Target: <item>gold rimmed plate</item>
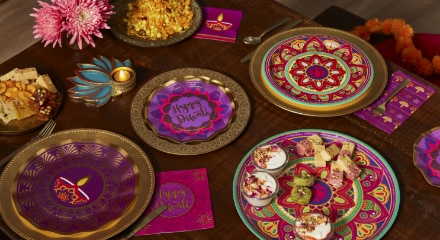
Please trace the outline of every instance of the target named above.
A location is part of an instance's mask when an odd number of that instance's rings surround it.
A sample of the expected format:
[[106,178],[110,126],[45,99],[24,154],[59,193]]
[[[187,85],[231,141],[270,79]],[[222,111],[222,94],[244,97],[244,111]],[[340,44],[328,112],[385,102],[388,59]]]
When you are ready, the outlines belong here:
[[372,45],[360,38],[348,32],[336,29],[323,27],[302,27],[283,32],[273,36],[261,44],[257,49],[250,63],[250,74],[252,82],[260,93],[268,100],[277,106],[289,111],[305,115],[326,117],[344,115],[357,111],[367,106],[377,99],[385,88],[388,74],[385,62],[381,55]]
[[166,72],[155,77],[142,86],[132,101],[131,110],[131,123],[138,136],[151,146],[164,152],[180,155],[193,155],[207,153],[226,146],[240,135],[248,123],[250,116],[250,102],[244,90],[233,79],[214,71],[198,68],[183,68]]
[[36,141],[17,154],[5,168],[0,179],[0,189],[3,194],[0,198],[0,212],[4,220],[10,228],[25,239],[107,239],[117,234],[125,229],[141,216],[151,199],[154,188],[154,172],[148,157],[134,142],[118,134],[98,129],[75,129],[58,132]]
[[128,8],[128,3],[135,1],[135,0],[126,1],[120,0],[114,4],[114,11],[116,12],[109,20],[109,24],[111,32],[119,39],[127,43],[135,46],[144,47],[158,47],[172,45],[180,42],[191,37],[198,30],[202,23],[202,16],[203,16],[201,7],[196,0],[191,0],[191,8],[193,12],[193,16],[190,27],[184,31],[179,33],[175,33],[167,39],[163,40],[152,40],[136,35],[128,34],[127,30],[127,26],[124,21]]
[[206,141],[214,137],[221,132],[226,131],[230,126],[235,114],[235,101],[232,92],[219,81],[203,76],[184,76],[178,79],[173,79],[155,88],[148,98],[145,107],[145,111],[143,117],[155,134],[159,137],[165,138],[178,143],[187,143],[199,141]]

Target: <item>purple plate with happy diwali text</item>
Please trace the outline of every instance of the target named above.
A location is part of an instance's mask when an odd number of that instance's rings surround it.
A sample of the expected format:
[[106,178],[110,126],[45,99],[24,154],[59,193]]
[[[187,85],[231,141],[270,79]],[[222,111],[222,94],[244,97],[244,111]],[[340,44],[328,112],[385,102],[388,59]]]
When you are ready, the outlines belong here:
[[221,148],[232,142],[242,133],[250,119],[250,102],[244,89],[231,78],[223,74],[211,70],[199,68],[181,68],[162,73],[144,84],[133,99],[131,107],[131,120],[132,126],[138,136],[151,146],[164,152],[181,155],[193,155],[207,153]]
[[153,91],[147,101],[145,117],[147,122],[157,135],[181,143],[196,141],[206,141],[213,137],[217,134],[228,129],[233,118],[235,110],[235,103],[232,94],[221,82],[206,78],[189,76],[181,79],[173,79],[161,85]]
[[12,159],[5,169],[0,180],[0,189],[3,194],[0,199],[0,212],[6,223],[18,234],[26,239],[47,239],[52,238],[75,239],[107,239],[121,232],[133,223],[143,213],[151,199],[154,188],[154,171],[148,158],[142,150],[130,140],[118,134],[98,129],[75,129],[56,133],[36,141],[24,149]]

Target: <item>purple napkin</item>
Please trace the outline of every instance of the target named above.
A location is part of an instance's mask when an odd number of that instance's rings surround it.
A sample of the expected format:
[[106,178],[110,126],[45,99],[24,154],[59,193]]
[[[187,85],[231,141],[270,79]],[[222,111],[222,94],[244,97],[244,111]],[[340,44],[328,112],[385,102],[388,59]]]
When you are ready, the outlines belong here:
[[207,39],[220,41],[231,42],[235,42],[238,31],[243,13],[243,11],[216,8],[208,7],[203,7],[203,19],[201,27],[198,31],[194,36],[194,38]]
[[[384,93],[374,102],[369,106],[359,111],[355,112],[355,115],[367,121],[387,133],[390,134],[396,129],[408,118],[429,98],[435,93],[435,89],[423,83],[399,70],[396,70],[391,76],[384,90]],[[382,115],[375,116],[373,113],[373,109],[378,105],[382,103],[404,78],[408,78],[412,81],[392,99],[388,103],[386,112]]]
[[208,183],[207,171],[204,167],[199,169],[163,172],[156,173],[156,181],[155,190],[153,197],[144,214],[147,214],[153,210],[163,205],[169,205],[169,208],[138,232],[137,231],[136,236],[163,233],[188,231],[212,228],[214,227],[214,220]]

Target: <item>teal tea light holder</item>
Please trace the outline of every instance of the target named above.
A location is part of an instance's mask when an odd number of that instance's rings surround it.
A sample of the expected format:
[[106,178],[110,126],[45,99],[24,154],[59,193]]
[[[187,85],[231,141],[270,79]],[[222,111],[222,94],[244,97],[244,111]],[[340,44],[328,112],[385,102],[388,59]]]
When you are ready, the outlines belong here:
[[113,58],[110,59],[100,55],[98,58],[93,58],[91,63],[83,63],[77,64],[78,68],[75,71],[75,76],[66,78],[75,85],[68,89],[68,94],[72,99],[76,99],[84,101],[87,104],[99,107],[104,105],[111,100],[112,96],[116,96],[132,90],[136,84],[136,74],[132,66],[132,62],[128,59],[123,61]]

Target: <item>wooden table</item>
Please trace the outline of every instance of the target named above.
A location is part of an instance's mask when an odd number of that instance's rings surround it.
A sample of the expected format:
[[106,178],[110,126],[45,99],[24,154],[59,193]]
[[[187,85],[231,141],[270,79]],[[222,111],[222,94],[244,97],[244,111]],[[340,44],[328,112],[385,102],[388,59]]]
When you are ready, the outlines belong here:
[[[249,1],[239,0],[234,1],[202,0],[201,5],[214,7],[243,10],[244,14],[236,43],[229,43],[198,39],[189,39],[173,46],[154,48],[139,48],[117,40],[110,32],[104,30],[104,38],[96,40],[96,48],[90,47],[81,51],[76,51],[66,48],[44,48],[42,43],[37,43],[0,65],[0,73],[5,73],[14,68],[36,67],[40,73],[48,73],[65,91],[72,86],[65,78],[72,76],[77,63],[87,63],[94,57],[102,55],[119,59],[132,59],[137,75],[137,85],[134,90],[124,95],[116,97],[108,104],[100,108],[86,107],[82,102],[74,102],[65,94],[62,108],[55,120],[57,124],[56,131],[78,128],[97,128],[112,131],[123,135],[141,146],[151,160],[156,172],[200,168],[207,168],[215,225],[213,229],[138,237],[134,239],[252,239],[256,238],[241,220],[234,206],[232,188],[234,174],[242,158],[251,148],[264,139],[286,131],[309,128],[318,128],[341,132],[362,140],[377,150],[388,161],[395,173],[399,182],[401,194],[401,203],[398,215],[394,224],[383,239],[438,239],[437,227],[440,223],[440,188],[429,185],[413,163],[413,144],[419,135],[439,124],[438,119],[440,115],[440,91],[435,94],[401,126],[391,136],[385,133],[352,114],[345,116],[320,118],[300,115],[283,110],[275,106],[260,95],[251,82],[248,63],[240,64],[240,59],[256,47],[243,44],[240,40],[245,36],[258,33],[283,16],[301,17],[306,20],[299,26],[315,26],[319,24],[275,2],[260,0]],[[137,90],[150,79],[161,73],[178,68],[195,67],[213,70],[229,76],[241,85],[248,95],[251,102],[251,118],[247,127],[239,138],[221,149],[205,154],[193,156],[181,156],[164,153],[149,146],[138,137],[131,126],[129,105]],[[13,136],[0,136],[1,149],[0,158],[6,156],[11,150],[19,147],[38,132],[33,132],[28,134]],[[394,65],[388,64],[390,74],[398,68]],[[6,239],[5,235],[0,235],[0,239]],[[1,227],[7,228],[2,220]]]

